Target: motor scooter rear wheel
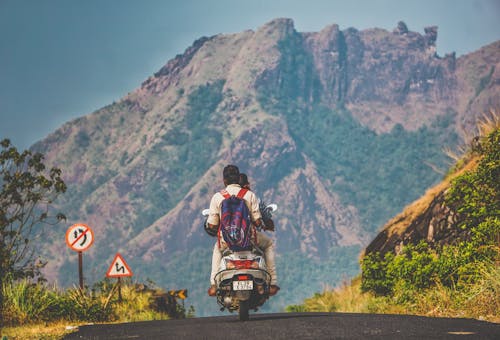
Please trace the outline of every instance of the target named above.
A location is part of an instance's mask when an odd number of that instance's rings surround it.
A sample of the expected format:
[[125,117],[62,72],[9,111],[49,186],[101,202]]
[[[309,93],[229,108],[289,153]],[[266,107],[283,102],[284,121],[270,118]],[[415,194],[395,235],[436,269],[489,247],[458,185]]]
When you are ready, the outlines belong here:
[[249,319],[249,300],[240,300],[239,305],[239,320],[242,321],[248,321]]

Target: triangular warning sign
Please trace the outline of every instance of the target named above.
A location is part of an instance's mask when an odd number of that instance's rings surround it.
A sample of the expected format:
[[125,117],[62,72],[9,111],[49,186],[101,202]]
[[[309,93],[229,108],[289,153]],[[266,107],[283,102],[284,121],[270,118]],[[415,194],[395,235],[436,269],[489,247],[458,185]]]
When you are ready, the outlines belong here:
[[116,278],[119,277],[128,277],[133,276],[133,274],[130,268],[123,258],[119,253],[117,253],[113,261],[106,274],[106,277]]

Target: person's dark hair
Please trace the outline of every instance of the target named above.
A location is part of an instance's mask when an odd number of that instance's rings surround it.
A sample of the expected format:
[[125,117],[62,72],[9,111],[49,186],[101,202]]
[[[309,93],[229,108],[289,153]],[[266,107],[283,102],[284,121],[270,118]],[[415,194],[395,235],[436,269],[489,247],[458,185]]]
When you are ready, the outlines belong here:
[[249,186],[250,183],[249,183],[247,175],[244,173],[240,173],[240,176],[239,183],[241,187]]
[[227,165],[223,170],[223,178],[227,185],[232,184],[238,184],[240,179],[240,173],[238,167],[234,165]]

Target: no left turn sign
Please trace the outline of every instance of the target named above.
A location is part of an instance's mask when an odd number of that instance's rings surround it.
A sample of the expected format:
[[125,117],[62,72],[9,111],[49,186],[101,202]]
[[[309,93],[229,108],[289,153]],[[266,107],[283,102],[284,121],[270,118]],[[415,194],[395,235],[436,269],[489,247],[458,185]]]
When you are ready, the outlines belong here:
[[92,244],[94,240],[94,236],[93,232],[91,228],[84,224],[75,224],[68,228],[66,235],[66,243],[71,249],[75,251],[82,252],[88,249]]

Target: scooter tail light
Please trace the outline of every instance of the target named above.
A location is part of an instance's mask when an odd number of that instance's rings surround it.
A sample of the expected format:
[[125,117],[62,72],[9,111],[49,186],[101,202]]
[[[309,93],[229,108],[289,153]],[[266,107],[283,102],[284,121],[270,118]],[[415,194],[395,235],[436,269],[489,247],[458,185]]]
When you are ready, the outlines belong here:
[[228,260],[226,260],[226,269],[235,269],[236,267],[234,261]]
[[259,268],[259,264],[258,261],[254,260],[227,260],[226,263],[226,269],[254,269]]

